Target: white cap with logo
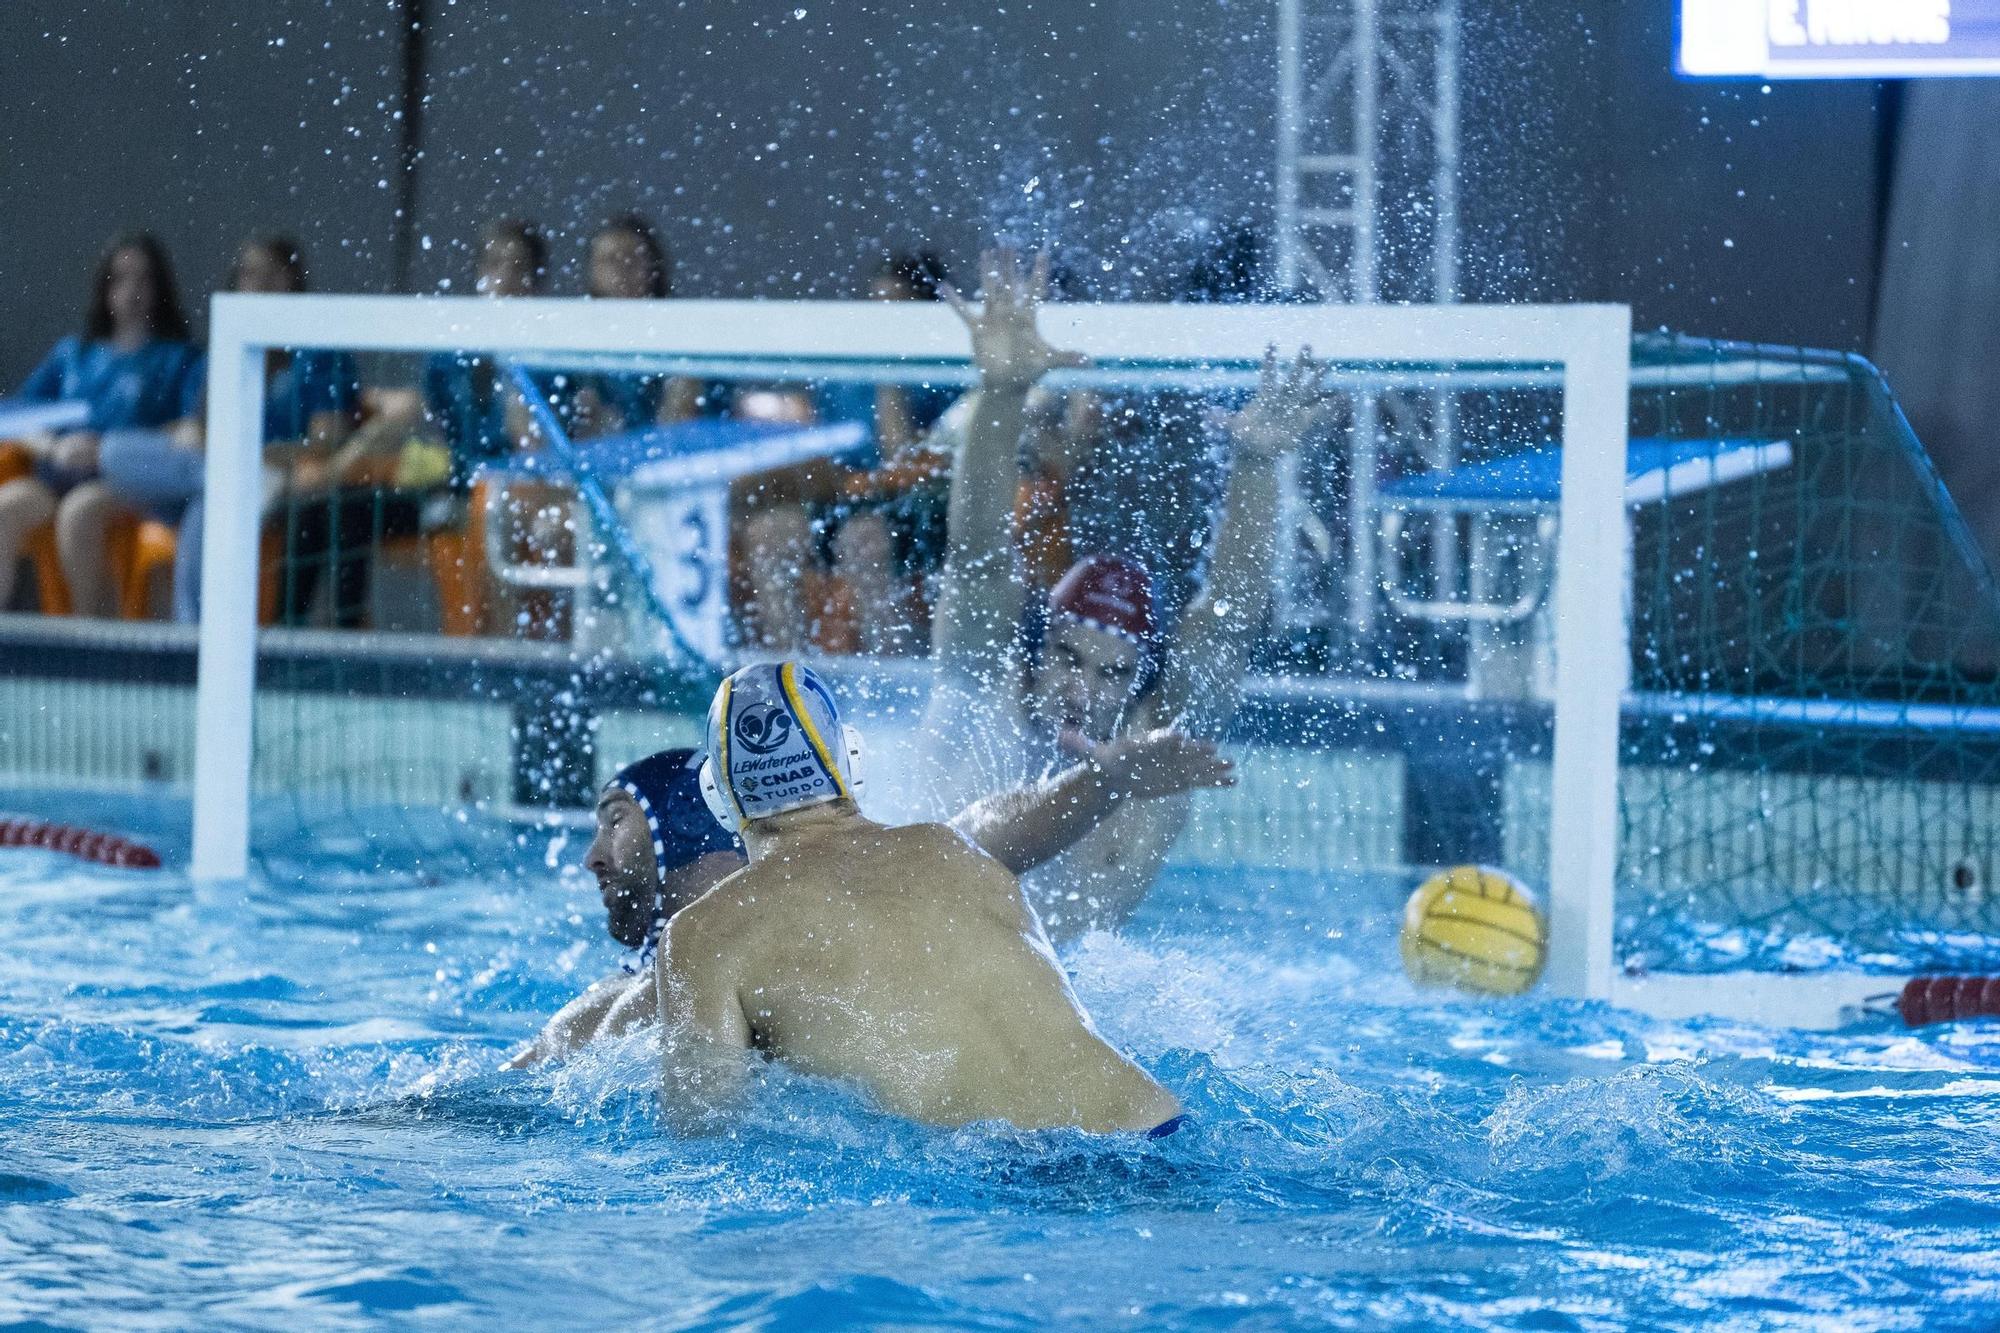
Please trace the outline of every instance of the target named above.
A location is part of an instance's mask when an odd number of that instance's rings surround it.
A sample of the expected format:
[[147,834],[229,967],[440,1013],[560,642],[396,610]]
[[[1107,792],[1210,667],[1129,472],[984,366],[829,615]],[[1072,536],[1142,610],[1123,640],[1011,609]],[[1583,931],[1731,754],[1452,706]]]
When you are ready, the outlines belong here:
[[829,689],[811,670],[790,661],[744,667],[722,682],[708,714],[705,753],[700,774],[703,797],[718,821],[734,832],[750,821],[817,804],[855,797],[861,788],[859,736],[843,723]]

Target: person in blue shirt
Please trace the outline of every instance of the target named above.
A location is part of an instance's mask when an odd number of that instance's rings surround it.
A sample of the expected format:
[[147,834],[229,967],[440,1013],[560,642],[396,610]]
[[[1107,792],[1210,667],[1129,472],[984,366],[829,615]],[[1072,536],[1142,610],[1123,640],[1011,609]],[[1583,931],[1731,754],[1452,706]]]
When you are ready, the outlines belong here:
[[[173,593],[176,619],[193,621],[198,611],[205,468],[203,425],[196,416],[167,431],[133,430],[108,434],[101,449],[101,479],[78,486],[60,502],[57,525],[65,572],[78,614],[109,614],[112,583],[105,565],[106,530],[116,514],[134,512],[179,525]],[[286,495],[320,497],[326,493],[328,460],[355,424],[359,403],[358,371],[350,353],[319,349],[275,349],[266,354],[264,460],[267,473]],[[305,291],[307,280],[300,247],[287,237],[267,236],[250,239],[240,248],[229,279],[229,290],[240,293],[288,294]]]
[[[571,376],[567,416],[573,435],[579,438],[641,429],[662,420],[668,409],[669,388],[682,402],[678,416],[694,415],[684,404],[688,396],[701,393],[698,385],[655,375],[591,372]],[[653,300],[668,298],[671,288],[671,267],[667,252],[650,224],[634,213],[613,218],[590,237],[585,264],[585,290],[590,299]]]
[[[421,379],[425,413],[443,434],[452,456],[454,489],[467,489],[479,464],[505,457],[533,440],[534,429],[526,406],[502,379],[500,371],[489,358],[471,353],[436,353],[425,360]],[[548,244],[540,229],[526,222],[504,218],[489,225],[481,236],[476,263],[475,292],[486,297],[532,297],[542,294],[548,267]]]
[[[455,484],[462,488],[482,463],[495,461],[536,442],[536,431],[526,408],[489,358],[473,353],[440,353],[425,360],[422,395],[427,415],[445,436],[453,456]],[[588,371],[560,373],[543,371],[532,377],[574,439],[630,430],[694,414],[686,405],[701,388],[659,376]],[[586,262],[586,294],[595,299],[662,299],[670,292],[670,263],[663,245],[643,218],[628,214],[611,220],[592,237]],[[488,226],[480,241],[475,286],[478,294],[501,297],[541,296],[550,260],[546,238],[533,224],[503,219]]]
[[[882,460],[891,462],[930,430],[963,392],[959,385],[926,383],[907,385],[860,380],[826,380],[814,385],[814,400],[818,419],[824,422],[863,421],[873,426]],[[940,287],[948,282],[948,272],[938,255],[925,250],[887,255],[877,267],[869,281],[869,300],[896,302],[938,302]]]
[[[454,526],[462,521],[466,497],[481,466],[540,444],[539,432],[516,387],[489,356],[470,352],[435,354],[423,365],[422,394],[425,418],[442,434],[451,455],[451,501],[428,508],[429,526]],[[705,386],[695,381],[639,373],[535,371],[530,378],[572,439],[579,441],[697,415],[704,410]],[[608,220],[590,239],[585,266],[586,293],[594,299],[663,300],[671,291],[671,260],[651,225],[634,213]],[[481,295],[530,298],[542,293],[549,262],[548,242],[532,224],[503,219],[488,226],[479,245],[476,289]],[[566,563],[572,558],[571,537],[560,523],[561,505],[508,505],[522,515],[519,530],[506,539],[521,548],[522,557]],[[501,602],[514,594],[484,587],[479,595],[502,620],[526,619],[529,635],[560,634],[567,594],[521,593],[518,614],[509,614]]]
[[[445,490],[428,497],[421,512],[425,531],[462,529],[466,524],[473,485],[482,466],[536,446],[540,436],[528,404],[503,366],[490,356],[470,350],[433,354],[424,363],[421,382],[422,422],[442,436],[451,465]],[[474,290],[479,295],[496,298],[530,298],[544,294],[550,258],[546,237],[533,223],[502,218],[485,227],[477,248]],[[506,595],[486,579],[484,560],[475,556],[466,563],[477,586],[466,589],[482,619],[490,615],[503,624],[525,613],[537,628],[549,621],[549,594],[537,591],[526,596],[531,605],[526,612],[500,604]],[[529,378],[560,418],[569,414],[568,391],[552,374],[537,371]],[[528,555],[543,553],[530,538]],[[522,506],[541,513],[541,506]]]
[[[59,499],[97,475],[104,433],[133,428],[159,429],[196,414],[204,375],[199,349],[192,343],[166,250],[151,234],[137,233],[118,238],[102,255],[94,275],[82,334],[62,339],[21,386],[20,397],[40,401],[81,401],[89,411],[83,429],[32,442],[37,459],[33,473],[0,484],[0,608],[9,604],[23,546],[34,530],[55,515]],[[101,536],[96,559],[102,567]]]
[[[871,380],[827,380],[813,385],[813,412],[819,422],[863,422],[872,430],[876,455],[872,466],[838,472],[831,496],[814,496],[800,506],[779,485],[752,485],[744,524],[757,639],[781,651],[813,638],[825,649],[878,655],[914,652],[922,643],[920,581],[942,561],[950,454],[922,443],[961,392],[955,385],[875,383]],[[870,278],[869,299],[908,302],[936,301],[947,274],[940,260],[928,251],[887,256]],[[814,610],[803,603],[798,592],[803,566],[824,561],[844,595],[852,636],[823,626],[813,633]]]
[[[559,408],[575,439],[642,430],[648,426],[722,414],[731,402],[731,385],[687,377],[628,373],[588,372],[565,375]],[[642,215],[630,212],[612,216],[589,237],[584,270],[586,296],[596,300],[665,300],[672,295],[673,262],[667,248],[652,225]]]

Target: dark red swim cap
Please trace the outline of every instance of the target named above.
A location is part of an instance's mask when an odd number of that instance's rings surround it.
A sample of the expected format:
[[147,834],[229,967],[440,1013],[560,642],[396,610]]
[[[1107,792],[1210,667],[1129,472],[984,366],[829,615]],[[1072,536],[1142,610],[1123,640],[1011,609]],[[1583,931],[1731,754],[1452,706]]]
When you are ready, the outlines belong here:
[[1077,562],[1049,593],[1050,616],[1067,615],[1092,627],[1124,637],[1149,648],[1155,629],[1150,579],[1146,571],[1135,563],[1114,555],[1092,555]]

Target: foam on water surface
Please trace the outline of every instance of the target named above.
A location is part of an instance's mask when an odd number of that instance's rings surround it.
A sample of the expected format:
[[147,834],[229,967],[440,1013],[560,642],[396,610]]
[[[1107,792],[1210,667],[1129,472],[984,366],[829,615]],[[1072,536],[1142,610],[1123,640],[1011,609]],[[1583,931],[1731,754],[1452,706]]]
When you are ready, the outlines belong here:
[[[1101,1025],[1185,1097],[1192,1126],[1159,1143],[997,1130],[929,1131],[882,1118],[851,1093],[770,1071],[736,1135],[684,1141],[657,1124],[651,1048],[642,1034],[525,1077],[495,1072],[510,1047],[615,959],[591,885],[527,847],[493,874],[426,882],[353,870],[226,891],[196,890],[172,874],[108,871],[29,851],[0,860],[0,1319],[98,1327],[148,1325],[343,1327],[381,1320],[643,1321],[698,1328],[949,1327],[1986,1327],[2000,1316],[2000,1034],[1986,1026],[1800,1034],[1717,1021],[1674,1025],[1538,996],[1511,1005],[1448,1000],[1410,989],[1394,960],[1399,880],[1183,871],[1170,876],[1130,931],[1084,937],[1064,960]],[[146,811],[99,805],[124,828]]]

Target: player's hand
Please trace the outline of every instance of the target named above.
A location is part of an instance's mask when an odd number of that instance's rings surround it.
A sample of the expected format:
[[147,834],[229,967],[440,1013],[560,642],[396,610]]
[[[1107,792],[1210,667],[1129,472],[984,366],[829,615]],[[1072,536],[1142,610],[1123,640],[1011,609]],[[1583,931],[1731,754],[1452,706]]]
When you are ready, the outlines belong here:
[[983,305],[976,310],[950,283],[940,284],[940,294],[961,318],[971,336],[974,366],[979,370],[982,387],[1025,389],[1052,369],[1081,366],[1088,360],[1079,353],[1051,347],[1038,331],[1036,319],[1048,288],[1049,258],[1046,252],[1036,256],[1024,273],[1019,253],[1009,247],[986,251],[981,256]]
[[322,494],[331,488],[332,480],[327,459],[302,456],[292,463],[287,472],[287,492],[293,495]]
[[1093,747],[1075,737],[1067,739],[1067,748],[1078,748],[1114,794],[1126,799],[1150,799],[1199,790],[1232,787],[1237,782],[1233,762],[1219,754],[1213,742],[1195,739],[1168,727],[1139,735],[1123,737]]
[[1266,349],[1257,392],[1244,408],[1227,419],[1227,426],[1239,452],[1270,459],[1295,450],[1304,435],[1322,420],[1330,408],[1330,396],[1322,385],[1326,366],[1313,358],[1309,347],[1288,363],[1280,363],[1275,346]]
[[569,422],[572,438],[582,438],[606,433],[623,428],[624,423],[618,419],[593,385],[583,385],[576,390],[569,404]]
[[99,467],[100,437],[96,432],[83,431],[62,434],[55,438],[49,452],[49,459],[56,467],[80,473],[95,473]]

